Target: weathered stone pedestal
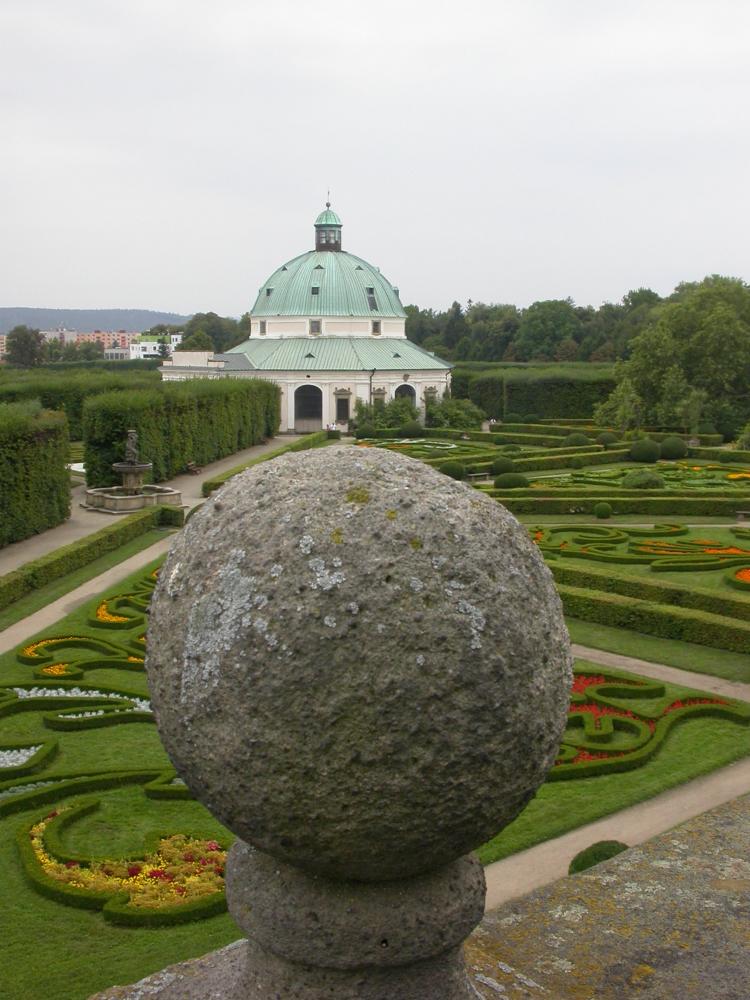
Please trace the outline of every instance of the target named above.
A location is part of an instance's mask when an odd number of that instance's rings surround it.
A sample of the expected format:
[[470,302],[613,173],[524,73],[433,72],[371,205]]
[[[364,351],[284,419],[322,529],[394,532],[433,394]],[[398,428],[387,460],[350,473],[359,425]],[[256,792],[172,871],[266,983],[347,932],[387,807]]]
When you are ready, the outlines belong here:
[[426,875],[383,883],[362,883],[338,881],[307,874],[237,840],[229,856],[227,868],[228,901],[231,914],[248,938],[248,959],[241,994],[249,1000],[265,1000],[277,991],[280,997],[313,1000],[324,997],[405,1000],[423,995],[438,1000],[454,1000],[475,996],[466,983],[461,944],[483,915],[485,885],[482,866],[470,855]]
[[533,795],[554,760],[566,719],[571,675],[570,645],[552,578],[526,531],[496,502],[421,464],[383,450],[335,447],[280,457],[234,478],[196,513],[170,550],[152,601],[146,665],[159,731],[176,767],[192,791],[238,838],[226,867],[229,909],[248,939],[219,995],[245,1000],[461,1000],[475,996],[463,966],[461,943],[482,917],[485,885],[481,868],[469,852],[511,822]]

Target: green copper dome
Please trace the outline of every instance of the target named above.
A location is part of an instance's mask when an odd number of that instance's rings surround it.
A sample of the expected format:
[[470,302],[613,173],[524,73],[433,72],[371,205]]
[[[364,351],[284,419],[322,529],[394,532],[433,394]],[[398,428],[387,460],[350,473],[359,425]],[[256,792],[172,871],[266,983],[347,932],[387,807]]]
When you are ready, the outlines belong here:
[[342,316],[382,318],[402,318],[406,315],[399,299],[398,290],[372,265],[358,257],[343,251],[333,252],[315,249],[294,258],[275,271],[264,284],[251,311],[252,317],[291,316]]
[[330,208],[330,204],[327,202],[326,209],[319,214],[315,221],[315,226],[340,226],[342,225],[340,217]]

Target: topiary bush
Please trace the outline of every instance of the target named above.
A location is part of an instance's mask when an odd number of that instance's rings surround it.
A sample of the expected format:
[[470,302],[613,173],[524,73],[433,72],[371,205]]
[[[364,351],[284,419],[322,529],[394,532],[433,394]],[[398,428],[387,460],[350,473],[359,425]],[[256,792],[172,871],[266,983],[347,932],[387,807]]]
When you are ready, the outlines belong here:
[[524,422],[523,418],[521,414],[515,412],[509,411],[503,417],[503,423],[522,423]]
[[522,446],[514,443],[502,445],[502,451],[509,454],[512,453],[517,453],[522,451]]
[[632,471],[625,475],[621,483],[622,487],[628,489],[639,489],[643,490],[658,489],[663,489],[665,485],[665,481],[661,475],[651,470],[638,469]]
[[357,439],[372,438],[375,434],[375,429],[373,425],[365,423],[357,427],[355,432],[355,436]]
[[499,457],[494,460],[491,465],[491,472],[493,476],[511,472],[514,470],[514,463],[512,459],[508,457]]
[[591,444],[591,439],[585,434],[581,432],[573,432],[563,439],[562,444],[567,447],[572,447],[583,446]]
[[568,872],[569,876],[586,870],[591,867],[615,856],[630,848],[627,844],[614,840],[597,842],[575,855],[570,863]]
[[[508,472],[498,475],[494,480],[494,484],[495,488],[502,489],[526,488],[530,485],[527,477],[520,473],[514,472]],[[442,470],[445,471],[445,465]]]
[[605,431],[598,435],[596,439],[596,442],[602,445],[606,449],[620,442],[618,435],[610,431]]
[[414,438],[423,437],[424,429],[417,421],[412,421],[406,423],[399,428],[398,436],[404,438]]
[[598,502],[594,507],[594,513],[597,519],[607,519],[611,517],[612,513],[612,506],[607,502]]
[[676,436],[671,436],[663,439],[660,443],[660,454],[662,459],[675,460],[681,459],[686,457],[688,452],[687,444],[683,438]]
[[651,439],[647,438],[642,438],[634,442],[630,451],[630,456],[633,461],[648,463],[656,462],[660,458],[661,450],[659,444]]
[[530,424],[536,424],[541,422],[539,415],[535,413],[531,413],[533,414],[528,414],[523,417],[523,423]]
[[440,467],[440,471],[448,475],[457,480],[464,480],[466,473],[466,469],[464,465],[457,461],[444,462]]
[[577,470],[584,468],[585,464],[584,459],[580,456],[573,456],[569,461],[570,468]]

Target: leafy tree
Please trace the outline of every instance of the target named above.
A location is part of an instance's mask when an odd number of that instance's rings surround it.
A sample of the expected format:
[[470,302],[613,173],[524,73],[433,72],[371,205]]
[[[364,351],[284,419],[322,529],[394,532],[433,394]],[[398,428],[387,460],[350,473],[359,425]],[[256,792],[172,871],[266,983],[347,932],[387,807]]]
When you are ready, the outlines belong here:
[[10,364],[25,367],[33,367],[39,365],[44,357],[44,339],[39,330],[30,328],[24,325],[20,325],[13,328],[7,335],[5,360]]
[[409,423],[418,421],[418,412],[410,399],[404,397],[393,400],[386,404],[368,404],[357,398],[355,404],[355,417],[358,427],[365,424],[378,428],[399,428]]
[[165,339],[160,341],[159,346],[158,352],[160,357],[164,359],[168,358],[170,355],[170,351],[168,342]]
[[622,432],[628,429],[642,426],[644,419],[644,403],[635,388],[629,376],[620,369],[616,374],[618,381],[615,388],[608,398],[594,409],[594,421],[599,424],[614,426],[618,431]]
[[202,330],[198,330],[188,336],[184,337],[181,343],[177,346],[176,350],[181,352],[192,351],[215,351],[214,342],[208,333]]
[[518,331],[517,348],[523,359],[551,359],[562,341],[572,339],[577,343],[582,335],[582,325],[571,299],[538,301],[523,312]]
[[97,342],[83,342],[73,346],[77,347],[77,360],[90,361],[101,359],[104,354],[104,347],[103,343]]
[[481,409],[467,399],[454,399],[448,398],[438,402],[428,403],[426,407],[426,427],[439,427],[473,429],[481,428],[485,415]]
[[643,403],[646,420],[663,422],[666,417],[675,419],[684,426],[696,426],[700,415],[721,426],[724,433],[735,429],[750,413],[750,287],[741,280],[714,275],[701,282],[679,285],[667,301],[651,309],[647,325],[632,341],[632,350],[624,372]]
[[237,321],[233,319],[219,316],[213,312],[197,313],[189,320],[184,329],[184,339],[188,339],[198,332],[204,333],[210,338],[212,346],[203,350],[213,350],[220,353],[241,342],[246,338]]
[[655,407],[656,420],[659,424],[669,427],[679,426],[682,403],[691,391],[683,371],[678,365],[673,365],[664,373],[661,389],[661,396]]

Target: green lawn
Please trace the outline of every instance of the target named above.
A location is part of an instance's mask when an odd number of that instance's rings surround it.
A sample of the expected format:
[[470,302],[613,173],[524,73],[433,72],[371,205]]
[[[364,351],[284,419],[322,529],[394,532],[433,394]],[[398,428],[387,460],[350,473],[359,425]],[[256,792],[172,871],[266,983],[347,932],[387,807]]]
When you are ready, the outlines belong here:
[[91,563],[29,594],[0,611],[0,631],[41,609],[91,579],[132,556],[148,548],[172,532],[170,530],[152,529],[144,534],[107,553]]
[[646,635],[622,628],[607,626],[571,618],[565,618],[572,641],[581,645],[617,653],[698,673],[711,675],[732,681],[750,683],[750,655]]

